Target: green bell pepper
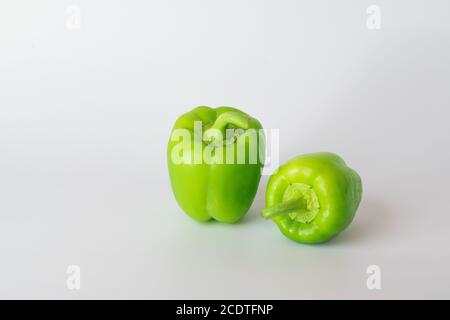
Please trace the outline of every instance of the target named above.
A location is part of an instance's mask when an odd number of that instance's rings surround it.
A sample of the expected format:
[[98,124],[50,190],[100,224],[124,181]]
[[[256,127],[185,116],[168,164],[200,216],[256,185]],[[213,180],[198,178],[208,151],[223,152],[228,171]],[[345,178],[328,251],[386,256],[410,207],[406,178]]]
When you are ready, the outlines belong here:
[[270,177],[266,192],[266,209],[262,210],[261,214],[264,218],[273,220],[284,235],[291,240],[303,243],[320,243],[328,240],[342,231],[350,224],[353,219],[360,202],[362,194],[362,184],[359,175],[346,164],[338,155],[331,153],[315,153],[296,157],[283,165]]
[[264,156],[265,140],[261,125],[258,120],[237,109],[229,107],[220,107],[215,109],[203,106],[180,116],[176,121],[173,127],[167,150],[168,167],[172,189],[176,199],[182,210],[195,220],[202,221],[207,221],[211,219],[226,223],[233,223],[241,219],[249,209],[256,194],[264,162]]

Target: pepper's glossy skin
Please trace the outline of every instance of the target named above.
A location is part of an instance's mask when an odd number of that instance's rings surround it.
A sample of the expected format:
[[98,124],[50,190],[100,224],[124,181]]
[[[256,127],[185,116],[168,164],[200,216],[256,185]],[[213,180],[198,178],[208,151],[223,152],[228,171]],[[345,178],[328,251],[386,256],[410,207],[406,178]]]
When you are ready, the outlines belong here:
[[359,175],[353,170],[336,154],[324,152],[304,155],[294,158],[283,165],[273,174],[269,180],[266,192],[266,210],[271,211],[283,202],[284,195],[290,185],[297,184],[309,186],[317,196],[318,202],[318,208],[312,221],[305,223],[295,220],[286,212],[270,217],[277,225],[282,233],[289,239],[303,243],[318,243],[327,241],[345,229],[353,219],[360,202],[362,194],[362,184]]
[[[263,158],[258,156],[257,163],[249,163],[249,152],[245,153],[245,163],[237,163],[238,143],[243,143],[248,151],[250,140],[247,135],[249,129],[262,130],[260,122],[241,111],[230,107],[220,107],[215,109],[207,107],[199,107],[179,117],[172,130],[172,135],[176,129],[187,129],[192,139],[202,144],[197,150],[193,145],[190,150],[189,161],[181,164],[173,162],[172,156],[178,141],[169,140],[167,151],[168,166],[171,184],[176,200],[185,213],[197,221],[207,221],[211,219],[226,223],[233,223],[242,218],[249,209],[255,196],[261,176]],[[194,159],[202,156],[209,143],[204,139],[209,128],[217,127],[222,131],[231,128],[240,128],[244,130],[242,135],[235,138],[231,144],[221,144],[214,146],[213,158],[216,160],[212,163],[196,163]],[[224,155],[234,148],[234,163],[226,163]],[[194,121],[202,121],[202,136],[195,134]],[[264,137],[257,136],[257,145],[264,150]],[[222,149],[222,164],[217,163],[220,156],[219,149]]]

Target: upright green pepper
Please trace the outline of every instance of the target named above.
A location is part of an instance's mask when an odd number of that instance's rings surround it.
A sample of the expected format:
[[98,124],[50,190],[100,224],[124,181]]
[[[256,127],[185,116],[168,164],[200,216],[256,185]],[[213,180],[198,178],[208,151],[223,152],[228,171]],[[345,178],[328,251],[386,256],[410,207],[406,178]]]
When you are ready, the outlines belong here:
[[215,109],[203,106],[195,109],[179,117],[173,127],[167,150],[168,168],[173,192],[180,207],[192,218],[199,221],[206,221],[212,219],[227,223],[233,223],[239,220],[249,209],[255,196],[258,186],[264,161],[263,157],[265,144],[264,136],[261,132],[262,127],[259,121],[239,110],[229,107],[220,107]]
[[362,185],[360,177],[355,171],[348,167],[340,157],[332,153],[315,153],[296,157],[284,164],[273,174],[269,180],[266,192],[266,208],[260,213],[264,218],[271,219],[276,223],[280,230],[287,238],[304,243],[320,243],[328,240],[342,231],[351,223],[360,202],[362,194]]

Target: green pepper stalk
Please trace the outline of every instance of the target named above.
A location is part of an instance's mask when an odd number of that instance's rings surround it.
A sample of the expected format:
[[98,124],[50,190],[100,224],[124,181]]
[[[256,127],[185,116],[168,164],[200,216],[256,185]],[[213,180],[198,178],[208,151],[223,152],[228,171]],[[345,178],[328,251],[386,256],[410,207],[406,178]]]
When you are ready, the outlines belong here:
[[[259,183],[264,162],[263,158],[265,143],[264,135],[253,135],[254,131],[260,131],[262,127],[258,120],[237,109],[229,107],[220,107],[215,109],[207,107],[198,107],[178,118],[173,127],[167,150],[168,167],[172,189],[178,204],[186,214],[198,221],[207,221],[212,219],[226,223],[234,223],[241,219],[249,209],[254,199]],[[181,140],[190,140],[185,148],[180,148]],[[250,151],[257,151],[256,159]],[[226,134],[232,129],[233,136]],[[181,153],[182,161],[176,158]],[[200,123],[200,133],[196,128]]]
[[320,243],[328,240],[344,230],[352,221],[361,200],[362,192],[362,184],[359,175],[345,164],[344,160],[335,154],[323,152],[299,156],[289,161],[283,165],[270,177],[266,192],[266,208],[262,210],[261,215],[266,219],[272,219],[287,238],[302,243]]

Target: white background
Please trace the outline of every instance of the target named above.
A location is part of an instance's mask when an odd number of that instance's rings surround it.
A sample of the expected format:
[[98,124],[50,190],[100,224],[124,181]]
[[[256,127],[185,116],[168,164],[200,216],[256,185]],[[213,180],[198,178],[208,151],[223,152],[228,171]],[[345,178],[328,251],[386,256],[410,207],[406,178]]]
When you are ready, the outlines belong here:
[[[339,1],[259,0],[45,1],[4,0],[0,5],[0,298],[261,298],[450,298],[450,205],[449,142],[450,72],[450,5],[448,1],[371,1],[351,0]],[[199,105],[239,107],[260,120],[266,129],[280,129],[280,162],[309,151],[332,151],[341,155],[362,176],[365,194],[356,218],[348,230],[327,244],[312,246],[297,244],[283,237],[274,224],[260,218],[267,178],[263,178],[253,207],[239,224],[197,223],[180,211],[172,195],[166,168],[165,149],[172,124],[179,115]],[[382,271],[382,289],[371,291],[366,288],[366,266],[378,264]],[[67,266],[79,265],[82,273],[80,290],[67,290]],[[367,7],[374,4],[381,8],[381,30],[367,29]],[[67,6],[74,4],[81,8],[81,29],[67,28]]]

